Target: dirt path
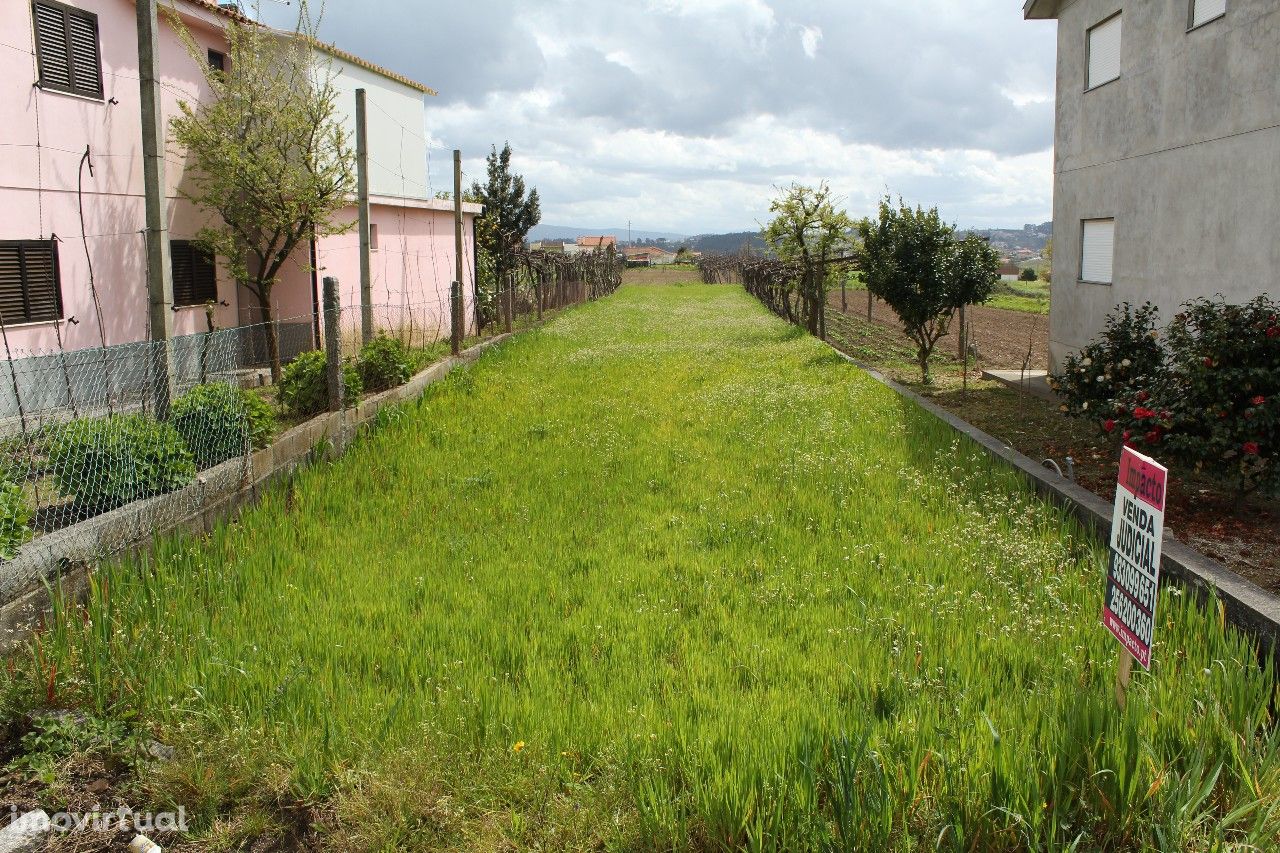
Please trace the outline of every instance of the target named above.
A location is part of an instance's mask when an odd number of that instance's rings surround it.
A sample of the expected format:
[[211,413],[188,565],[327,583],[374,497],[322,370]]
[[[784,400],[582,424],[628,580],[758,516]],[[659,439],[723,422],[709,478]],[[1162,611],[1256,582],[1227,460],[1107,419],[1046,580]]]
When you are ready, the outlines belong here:
[[[1026,366],[1032,369],[1045,369],[1048,365],[1048,317],[1041,315],[982,306],[972,306],[966,311],[966,320],[970,329],[970,339],[979,353],[981,366],[993,368],[1020,369],[1030,353],[1030,359]],[[900,323],[891,308],[879,300],[874,300],[871,321],[890,328],[899,329]],[[866,319],[866,292],[850,290],[847,295],[848,314]],[[958,353],[958,322],[954,330],[938,342],[938,350],[953,353]],[[830,293],[828,305],[838,311],[841,306],[841,293],[837,290]]]

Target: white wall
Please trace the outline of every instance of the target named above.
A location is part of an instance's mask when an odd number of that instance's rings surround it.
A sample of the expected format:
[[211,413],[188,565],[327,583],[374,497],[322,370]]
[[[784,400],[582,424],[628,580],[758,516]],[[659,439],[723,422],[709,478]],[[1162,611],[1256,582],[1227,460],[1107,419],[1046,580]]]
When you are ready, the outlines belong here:
[[[425,111],[422,92],[359,66],[318,51],[317,58],[332,73],[340,112],[344,117],[353,152],[355,147],[355,92],[359,87],[366,90],[370,194],[424,199],[429,198],[428,184]],[[442,171],[441,188],[450,190],[452,161],[442,153],[439,164]]]

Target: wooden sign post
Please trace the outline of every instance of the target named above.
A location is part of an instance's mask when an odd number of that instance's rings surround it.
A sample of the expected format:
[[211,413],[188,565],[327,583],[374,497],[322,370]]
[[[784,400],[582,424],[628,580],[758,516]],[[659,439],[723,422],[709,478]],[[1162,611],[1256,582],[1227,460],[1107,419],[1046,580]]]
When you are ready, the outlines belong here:
[[1167,468],[1126,446],[1122,453],[1112,522],[1109,565],[1102,619],[1104,625],[1120,643],[1115,695],[1121,707],[1125,705],[1132,667],[1135,660],[1146,670],[1150,667],[1162,546]]

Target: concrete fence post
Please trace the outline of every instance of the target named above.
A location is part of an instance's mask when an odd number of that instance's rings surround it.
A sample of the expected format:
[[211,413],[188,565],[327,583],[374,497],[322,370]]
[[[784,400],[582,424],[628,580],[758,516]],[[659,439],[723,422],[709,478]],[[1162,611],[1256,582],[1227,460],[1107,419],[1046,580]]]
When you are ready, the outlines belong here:
[[451,318],[451,351],[454,356],[459,355],[463,336],[462,324],[464,316],[462,302],[461,282],[455,279],[451,284],[450,298]]
[[341,374],[340,325],[340,309],[338,291],[338,280],[334,277],[325,277],[323,281],[323,317],[326,357],[326,379],[330,411],[341,411],[343,407],[343,386]]

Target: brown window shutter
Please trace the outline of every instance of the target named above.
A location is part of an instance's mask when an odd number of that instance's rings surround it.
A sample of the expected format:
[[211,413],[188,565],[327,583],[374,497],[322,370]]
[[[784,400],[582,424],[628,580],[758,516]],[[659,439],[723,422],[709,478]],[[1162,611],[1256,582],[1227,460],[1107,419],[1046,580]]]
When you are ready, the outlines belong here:
[[196,306],[217,301],[216,268],[212,258],[194,242],[185,240],[174,240],[170,243],[173,283],[174,305],[179,307]]
[[62,309],[56,245],[52,240],[0,241],[0,317],[6,325],[21,323],[53,321],[62,318]]
[[99,98],[103,96],[98,20],[95,14],[50,0],[37,0],[32,4],[40,83],[41,88]]

